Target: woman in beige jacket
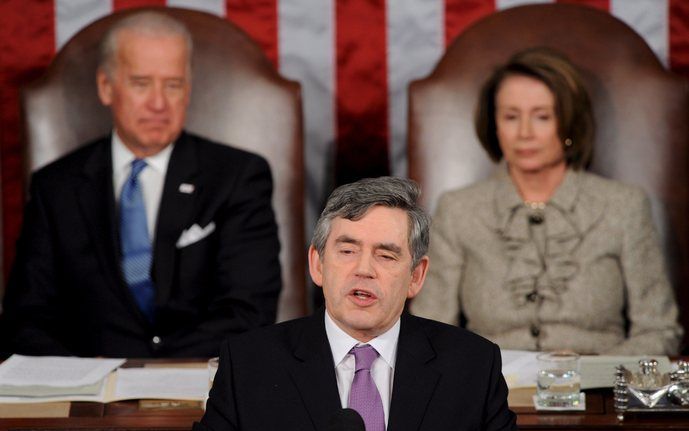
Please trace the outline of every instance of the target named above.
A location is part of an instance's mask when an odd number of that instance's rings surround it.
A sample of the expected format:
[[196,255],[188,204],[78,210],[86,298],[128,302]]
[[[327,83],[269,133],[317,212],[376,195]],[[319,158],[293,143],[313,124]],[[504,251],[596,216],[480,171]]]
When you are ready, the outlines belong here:
[[493,74],[483,87],[477,109],[476,128],[481,143],[495,162],[504,159],[493,178],[462,189],[445,193],[440,199],[431,231],[430,270],[424,288],[411,305],[412,313],[458,325],[461,314],[468,328],[509,349],[548,350],[567,348],[582,353],[651,354],[677,354],[682,331],[677,322],[677,308],[651,218],[649,201],[641,190],[582,171],[590,160],[594,127],[589,98],[575,68],[563,57],[547,49],[533,49],[519,53]]

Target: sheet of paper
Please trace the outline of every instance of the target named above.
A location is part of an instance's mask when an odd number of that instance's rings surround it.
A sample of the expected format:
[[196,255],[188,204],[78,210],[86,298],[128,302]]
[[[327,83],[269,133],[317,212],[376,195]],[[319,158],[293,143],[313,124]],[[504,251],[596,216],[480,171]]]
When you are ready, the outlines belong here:
[[538,369],[538,364],[536,358],[539,352],[511,350],[501,350],[502,362],[502,371],[509,389],[513,388],[536,387],[536,381]]
[[116,383],[116,373],[112,372],[108,377],[107,375],[105,382],[102,386],[100,392],[96,395],[72,395],[50,396],[38,396],[34,397],[18,396],[0,396],[0,404],[23,404],[46,403],[70,401],[100,402],[101,403],[108,402],[108,394],[113,394]]
[[0,396],[0,404],[42,403],[64,401],[85,401],[105,403],[130,399],[160,399],[194,401],[203,401],[208,393],[209,386],[207,369],[173,368],[124,368],[111,373],[107,378],[100,393],[96,395],[80,395],[37,397],[18,397]]
[[[583,355],[580,359],[581,389],[586,389],[612,387],[614,385],[615,367],[621,364],[634,372],[638,371],[638,363],[640,359],[648,359],[650,356],[620,356],[598,355]],[[501,350],[503,364],[502,371],[509,389],[515,388],[536,387],[538,364],[536,357],[540,352],[509,350]],[[659,372],[664,373],[671,370],[671,364],[668,356],[652,356],[658,363]]]
[[125,359],[108,359],[65,357],[44,356],[40,357],[16,355],[12,355],[9,359],[0,364],[0,385],[19,386],[78,387],[94,384],[106,377],[109,373],[124,363]]
[[127,399],[164,399],[187,400],[204,400],[208,392],[209,386],[208,373],[207,369],[137,368],[126,368],[117,370],[117,382],[114,393],[109,401]]
[[[619,365],[623,365],[634,373],[639,371],[638,363],[640,359],[647,359],[651,357],[647,356],[613,356],[601,355],[599,356],[582,356],[580,360],[580,372],[582,377],[581,384],[581,389],[586,389],[612,387],[614,384],[615,368]],[[668,356],[651,356],[658,361],[658,370],[661,374],[671,371],[671,364]]]

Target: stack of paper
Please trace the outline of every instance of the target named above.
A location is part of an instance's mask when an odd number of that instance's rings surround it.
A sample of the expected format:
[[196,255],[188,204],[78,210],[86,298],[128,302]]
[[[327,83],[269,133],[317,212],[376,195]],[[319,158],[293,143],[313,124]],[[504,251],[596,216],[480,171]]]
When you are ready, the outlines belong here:
[[35,357],[14,355],[0,365],[0,396],[42,397],[53,396],[80,395],[95,395],[101,392],[106,376],[125,362],[123,359],[106,359],[63,357]]
[[88,401],[104,403],[130,399],[156,399],[202,401],[208,393],[208,372],[206,368],[117,368],[124,363],[125,359],[105,359],[62,357],[34,357],[15,355],[0,365],[0,403],[38,403],[60,401]]

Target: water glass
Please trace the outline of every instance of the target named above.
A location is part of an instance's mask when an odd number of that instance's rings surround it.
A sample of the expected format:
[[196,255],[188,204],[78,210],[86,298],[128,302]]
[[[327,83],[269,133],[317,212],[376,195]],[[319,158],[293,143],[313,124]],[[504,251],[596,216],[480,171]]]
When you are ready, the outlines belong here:
[[573,352],[567,351],[557,351],[539,354],[537,357],[539,368],[537,379],[537,397],[539,405],[547,407],[558,407],[563,408],[574,407],[579,405],[581,377],[579,371],[579,355]]

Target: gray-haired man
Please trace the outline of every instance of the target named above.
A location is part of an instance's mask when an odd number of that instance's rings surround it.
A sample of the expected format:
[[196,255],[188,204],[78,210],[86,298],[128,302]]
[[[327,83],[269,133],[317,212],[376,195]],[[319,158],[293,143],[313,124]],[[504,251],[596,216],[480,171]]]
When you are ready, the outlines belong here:
[[410,180],[385,177],[364,180],[338,188],[333,192],[317,224],[309,253],[310,273],[315,283],[323,288],[326,307],[312,316],[251,332],[232,339],[222,348],[220,366],[203,419],[196,430],[324,430],[341,408],[349,407],[359,412],[366,424],[366,430],[516,430],[515,416],[507,407],[507,388],[501,373],[500,353],[497,346],[465,330],[409,315],[403,312],[405,300],[413,297],[421,290],[428,266],[428,216],[417,206],[418,186]]
[[191,88],[191,38],[185,26],[161,12],[136,12],[117,22],[105,36],[96,81],[101,102],[110,108],[113,120],[113,133],[72,153],[34,174],[16,259],[4,301],[2,349],[9,353],[125,357],[187,356],[200,357],[217,355],[220,343],[227,335],[274,322],[281,281],[277,230],[271,205],[272,181],[267,161],[258,156],[183,132]]

